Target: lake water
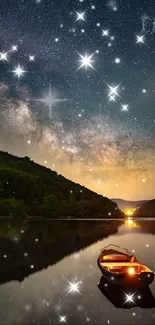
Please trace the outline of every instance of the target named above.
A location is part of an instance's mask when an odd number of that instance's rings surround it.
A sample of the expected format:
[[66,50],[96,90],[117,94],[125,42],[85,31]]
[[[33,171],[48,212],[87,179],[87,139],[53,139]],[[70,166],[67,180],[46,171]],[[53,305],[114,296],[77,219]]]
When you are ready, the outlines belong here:
[[[110,244],[119,245],[133,251],[136,257],[155,271],[155,221],[147,221],[143,220],[138,222],[112,221],[44,221],[24,222],[0,221],[0,324],[21,324],[66,324],[114,324],[125,325],[140,324],[155,324],[155,280],[149,287],[144,290],[136,292],[123,291],[117,292],[109,285],[109,289],[102,281],[103,291],[99,289],[98,284],[102,276],[97,264],[97,258],[101,249]],[[132,295],[133,301],[127,302],[127,295]]]

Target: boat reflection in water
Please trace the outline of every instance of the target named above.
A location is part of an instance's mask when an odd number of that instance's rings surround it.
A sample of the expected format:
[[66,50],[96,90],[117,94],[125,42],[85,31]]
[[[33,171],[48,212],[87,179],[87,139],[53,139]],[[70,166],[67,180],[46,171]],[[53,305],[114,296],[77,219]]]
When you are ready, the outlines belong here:
[[149,287],[149,286],[136,290],[133,288],[125,288],[122,286],[117,284],[113,284],[109,281],[108,281],[102,276],[98,285],[98,287],[102,293],[115,307],[120,308],[128,309],[136,307],[147,308],[155,308],[155,299]]
[[100,269],[106,280],[110,281],[113,284],[118,284],[124,287],[133,287],[138,289],[147,286],[153,282],[154,278],[154,272],[148,267],[139,261],[138,261],[136,257],[131,254],[128,250],[115,245],[109,245],[102,250],[100,254],[97,262]]

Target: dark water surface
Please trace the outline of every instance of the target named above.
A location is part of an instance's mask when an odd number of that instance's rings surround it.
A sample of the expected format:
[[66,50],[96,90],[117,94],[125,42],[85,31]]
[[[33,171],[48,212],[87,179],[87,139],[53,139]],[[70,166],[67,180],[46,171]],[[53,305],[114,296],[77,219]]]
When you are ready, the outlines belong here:
[[[135,254],[138,259],[155,271],[155,221],[142,221],[134,222],[116,221],[42,221],[26,222],[0,221],[0,324],[66,324],[91,324],[125,324],[129,325],[136,324],[155,324],[155,280],[149,287],[144,290],[135,292],[116,290],[110,284],[105,286],[105,282],[101,281],[103,290],[98,289],[98,284],[101,279],[101,273],[97,265],[97,258],[101,249],[110,244],[120,245],[127,248]],[[127,296],[132,295],[131,301],[127,303]],[[70,284],[78,284],[78,285],[73,286]]]

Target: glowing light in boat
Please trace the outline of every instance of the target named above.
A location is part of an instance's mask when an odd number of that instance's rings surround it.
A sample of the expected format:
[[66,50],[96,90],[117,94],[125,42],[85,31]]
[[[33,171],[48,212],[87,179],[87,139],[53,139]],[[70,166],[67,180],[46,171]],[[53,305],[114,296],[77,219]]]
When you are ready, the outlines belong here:
[[129,268],[128,272],[131,276],[132,275],[135,273],[134,268]]

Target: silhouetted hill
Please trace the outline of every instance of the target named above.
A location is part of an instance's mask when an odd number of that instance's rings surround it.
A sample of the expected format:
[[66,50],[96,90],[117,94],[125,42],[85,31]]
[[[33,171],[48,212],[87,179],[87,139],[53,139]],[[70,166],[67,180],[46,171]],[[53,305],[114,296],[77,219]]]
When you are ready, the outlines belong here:
[[6,152],[0,152],[0,216],[42,216],[50,218],[58,218],[61,216],[84,217],[111,218],[123,216],[122,212],[118,209],[117,204],[106,198],[91,191],[86,188],[67,179],[53,171],[32,161],[29,157],[22,158],[11,155]]
[[117,203],[117,204],[120,210],[121,209],[123,211],[124,211],[129,208],[136,208],[140,206],[144,203],[148,201],[144,200],[140,201],[128,201],[121,199],[117,199],[113,198],[112,201],[116,203]]
[[144,203],[138,208],[134,214],[134,216],[141,217],[155,217],[155,199],[148,201]]

